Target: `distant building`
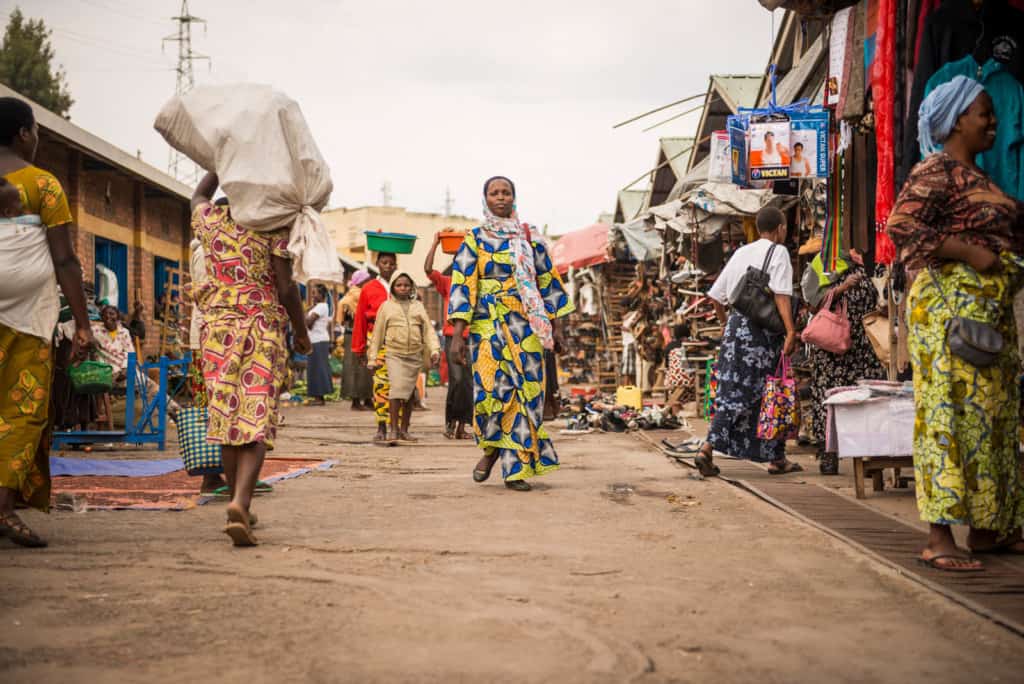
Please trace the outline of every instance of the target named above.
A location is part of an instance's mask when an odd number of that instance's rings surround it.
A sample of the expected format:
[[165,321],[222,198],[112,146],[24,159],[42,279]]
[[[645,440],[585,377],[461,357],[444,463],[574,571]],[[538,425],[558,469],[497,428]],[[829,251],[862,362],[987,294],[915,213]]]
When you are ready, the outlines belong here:
[[[418,236],[412,255],[399,255],[399,270],[408,272],[420,288],[428,311],[434,320],[439,320],[443,317],[440,300],[423,271],[425,256],[436,232],[447,229],[468,230],[480,224],[479,219],[457,215],[447,216],[437,213],[414,212],[401,207],[385,206],[365,206],[356,208],[338,208],[323,212],[323,217],[334,239],[339,255],[358,261],[373,263],[374,255],[367,253],[364,231],[376,231],[414,234]],[[451,263],[452,258],[438,250],[434,267],[441,272]]]
[[175,179],[24,97],[6,86],[0,85],[0,96],[17,97],[31,103],[39,128],[39,145],[35,165],[54,174],[65,189],[74,222],[72,238],[86,281],[99,282],[97,267],[103,265],[116,275],[118,282],[118,309],[129,312],[138,298],[143,302],[148,333],[142,349],[145,356],[159,352],[160,332],[154,322],[157,301],[163,293],[167,269],[188,263],[190,236],[190,201],[192,190]]

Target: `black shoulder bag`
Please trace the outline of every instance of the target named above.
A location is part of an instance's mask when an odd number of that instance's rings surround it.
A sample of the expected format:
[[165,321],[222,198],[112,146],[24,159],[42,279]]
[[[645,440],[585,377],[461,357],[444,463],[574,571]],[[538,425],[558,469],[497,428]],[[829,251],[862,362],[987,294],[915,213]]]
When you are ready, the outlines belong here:
[[952,354],[979,368],[989,367],[996,362],[1004,346],[1004,340],[1000,332],[989,324],[957,315],[956,311],[949,302],[943,289],[937,273],[929,265],[928,270],[943,302],[953,317],[947,322],[946,339]]
[[779,334],[785,333],[785,327],[775,302],[775,296],[769,286],[770,278],[768,270],[774,252],[778,245],[774,243],[770,248],[760,269],[750,266],[737,284],[730,296],[730,304],[733,309],[750,319],[752,323],[766,331]]

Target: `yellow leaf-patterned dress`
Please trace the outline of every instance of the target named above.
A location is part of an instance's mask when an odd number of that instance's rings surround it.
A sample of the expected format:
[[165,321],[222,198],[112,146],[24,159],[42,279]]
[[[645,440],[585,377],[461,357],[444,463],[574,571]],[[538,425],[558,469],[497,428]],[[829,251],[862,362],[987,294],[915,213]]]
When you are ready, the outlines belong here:
[[[915,167],[894,208],[887,227],[909,271],[920,270],[908,294],[908,342],[913,370],[916,417],[913,441],[917,503],[922,521],[946,525],[959,524],[1006,534],[1024,524],[1024,496],[1019,467],[1020,373],[1012,299],[1021,284],[1023,261],[1020,257],[1016,229],[1020,213],[1016,202],[1001,192],[985,175],[940,152]],[[947,324],[955,314],[997,327],[1004,339],[1003,351],[995,365],[981,369],[950,353],[946,337]],[[1001,254],[1002,268],[991,273],[979,273],[966,264],[939,258],[934,252],[950,235]]]
[[[454,261],[448,315],[450,320],[463,320],[469,324],[469,349],[473,373],[474,405],[474,430],[478,445],[487,453],[498,453],[505,481],[523,480],[558,468],[558,457],[542,422],[544,409],[545,369],[542,343],[531,328],[518,292],[512,251],[508,238],[493,235],[478,227],[469,232]],[[574,309],[544,245],[532,241],[538,289],[543,299],[548,317],[554,319],[570,314]]]
[[[50,501],[49,454],[47,429],[52,379],[52,339],[43,339],[0,324],[0,487],[15,491],[20,502],[40,510],[48,510]],[[24,213],[38,215],[47,230],[70,224],[72,218],[67,200],[60,184],[53,175],[37,167],[31,165],[3,176],[20,191]]]

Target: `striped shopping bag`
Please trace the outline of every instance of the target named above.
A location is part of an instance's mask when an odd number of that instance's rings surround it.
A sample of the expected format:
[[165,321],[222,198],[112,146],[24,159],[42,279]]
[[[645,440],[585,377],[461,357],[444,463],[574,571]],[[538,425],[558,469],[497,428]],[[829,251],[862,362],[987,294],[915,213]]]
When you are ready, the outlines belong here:
[[188,474],[192,476],[221,473],[223,469],[221,457],[221,445],[208,444],[206,440],[208,415],[206,408],[192,407],[180,409],[176,422],[178,434],[179,448],[184,466]]

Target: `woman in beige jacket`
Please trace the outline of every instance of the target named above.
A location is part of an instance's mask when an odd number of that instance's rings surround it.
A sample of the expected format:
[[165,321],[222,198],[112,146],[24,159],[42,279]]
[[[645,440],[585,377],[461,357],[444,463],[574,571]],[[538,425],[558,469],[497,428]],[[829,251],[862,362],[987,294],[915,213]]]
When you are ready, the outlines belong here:
[[415,286],[411,277],[405,273],[398,273],[391,282],[391,299],[384,303],[378,311],[372,338],[367,351],[368,367],[373,371],[380,364],[378,352],[383,351],[389,380],[390,414],[391,433],[388,440],[392,444],[416,442],[409,434],[409,426],[412,412],[410,402],[416,390],[416,382],[420,372],[438,363],[440,356],[440,345],[428,315],[422,303],[414,299]]

